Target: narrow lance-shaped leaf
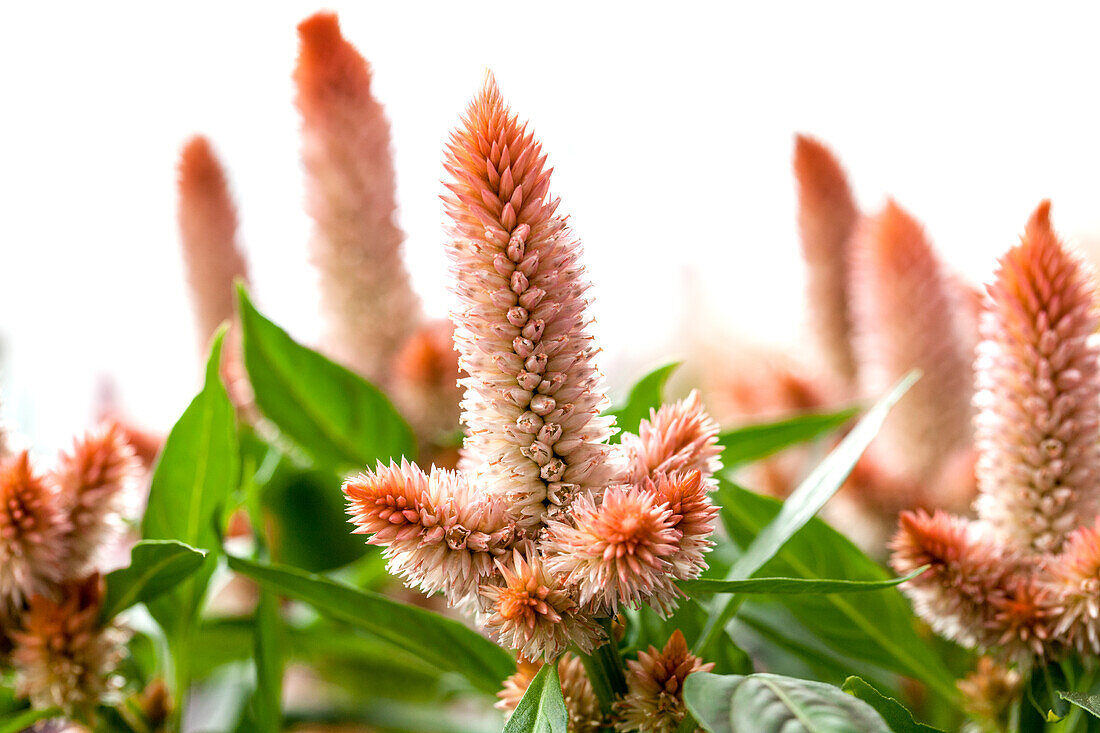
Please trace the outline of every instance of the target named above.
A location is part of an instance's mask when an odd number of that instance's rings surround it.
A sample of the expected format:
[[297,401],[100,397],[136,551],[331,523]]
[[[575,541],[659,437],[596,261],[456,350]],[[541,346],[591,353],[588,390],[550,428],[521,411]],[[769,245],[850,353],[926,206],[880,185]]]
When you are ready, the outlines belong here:
[[811,733],[891,733],[884,719],[869,705],[831,685],[771,674],[737,675],[723,676],[700,672],[687,677],[684,687],[684,699],[688,709],[702,727],[710,733],[785,733],[792,731]]
[[[206,370],[205,384],[170,432],[154,473],[142,529],[143,539],[177,540],[195,548],[214,550],[219,549],[219,539],[215,530],[215,518],[239,480],[239,462],[234,409],[218,374],[225,331],[224,327],[214,339]],[[198,574],[183,583],[170,594],[162,596],[151,604],[150,609],[157,621],[169,627],[197,612],[215,562],[211,554]]]
[[244,287],[238,290],[244,345],[245,363],[258,407],[287,436],[325,465],[337,468],[360,468],[393,458],[416,458],[413,432],[381,391],[354,373],[296,342],[283,330],[259,313],[250,301]]
[[142,540],[131,549],[131,560],[129,566],[113,571],[105,577],[106,593],[101,613],[102,619],[106,621],[135,604],[148,602],[172,589],[202,566],[206,553],[174,540]]
[[63,716],[63,711],[59,708],[53,708],[24,710],[18,713],[14,713],[0,721],[0,733],[20,733],[24,731],[33,729],[38,722]]
[[567,733],[568,717],[556,664],[544,664],[530,684],[518,706],[506,724],[503,733]]
[[680,362],[675,362],[657,368],[643,377],[632,388],[625,404],[609,411],[616,419],[616,426],[622,431],[612,438],[612,442],[618,443],[622,432],[637,432],[641,421],[649,417],[651,409],[658,409],[663,403],[663,390],[672,373],[680,366]]
[[844,425],[859,412],[857,406],[834,412],[812,412],[773,422],[745,426],[723,432],[718,441],[723,447],[722,462],[727,467],[738,466],[765,458],[790,446],[813,440]]
[[799,486],[785,502],[778,516],[759,533],[744,553],[734,564],[727,576],[728,580],[746,579],[762,567],[790,537],[809,521],[840,488],[878,431],[892,407],[918,378],[920,373],[914,372],[906,376],[888,395],[878,402],[841,442]]
[[861,678],[853,676],[847,679],[842,686],[843,691],[864,701],[874,708],[887,723],[892,733],[944,733],[939,729],[917,722],[910,711],[892,697],[885,696]]
[[419,608],[402,604],[378,594],[345,586],[328,579],[292,568],[260,563],[229,556],[229,568],[252,578],[271,590],[307,603],[323,614],[366,630],[421,657],[425,661],[443,670],[457,672],[465,676],[478,690],[495,695],[503,682],[514,670],[514,661],[504,650],[460,623]]
[[929,566],[923,566],[906,576],[882,580],[859,580],[771,577],[740,580],[699,579],[679,582],[681,589],[693,596],[702,594],[719,593],[769,594],[786,595],[848,593],[875,591],[893,587],[912,579],[927,570]]

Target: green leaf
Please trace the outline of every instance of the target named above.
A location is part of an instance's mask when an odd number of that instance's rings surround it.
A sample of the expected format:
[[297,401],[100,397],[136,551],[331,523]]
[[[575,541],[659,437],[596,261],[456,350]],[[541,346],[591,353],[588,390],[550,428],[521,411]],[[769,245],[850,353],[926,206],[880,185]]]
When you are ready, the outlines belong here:
[[886,722],[893,733],[943,733],[942,730],[917,722],[910,711],[895,699],[884,695],[859,677],[853,676],[847,679],[842,686],[842,690],[862,700],[874,708]]
[[[143,519],[142,532],[143,539],[176,540],[195,548],[218,551],[220,543],[215,524],[221,510],[236,487],[239,479],[239,461],[234,410],[219,376],[220,357],[225,331],[224,326],[214,338],[202,391],[195,397],[170,432],[153,475],[147,508]],[[208,582],[215,565],[214,552],[210,552],[200,571],[169,594],[163,595],[149,605],[155,619],[172,635],[172,627],[189,621],[198,611]]]
[[856,406],[834,412],[810,412],[773,422],[750,425],[726,431],[720,435],[719,443],[723,448],[722,461],[727,468],[741,465],[765,458],[791,445],[811,441],[824,434],[839,428],[851,420],[860,411]]
[[426,610],[403,604],[378,594],[341,585],[326,578],[288,567],[269,565],[231,556],[228,560],[230,568],[254,579],[269,589],[312,605],[316,610],[335,619],[366,630],[417,655],[437,668],[462,674],[479,690],[495,695],[505,678],[514,672],[515,662],[507,652],[462,624]]
[[260,598],[255,613],[254,645],[257,685],[253,700],[254,717],[257,728],[268,733],[276,733],[282,729],[282,718],[281,711],[283,666],[280,628],[279,599],[274,593],[265,590],[260,592]]
[[[778,595],[774,597],[826,645],[842,653],[926,682],[948,698],[955,697],[954,678],[926,641],[917,634],[910,605],[898,590],[887,588],[875,593],[862,595],[856,600],[840,594],[812,595]],[[762,570],[770,575],[817,579],[841,577],[859,581],[883,582],[891,579],[889,574],[842,535],[818,518],[813,518],[783,546]],[[719,482],[718,498],[725,526],[734,541],[746,545],[781,512],[781,503],[772,498],[758,495],[724,481]]]
[[698,579],[678,583],[681,589],[690,595],[721,593],[767,594],[781,594],[785,595],[847,593],[874,591],[896,586],[916,577],[929,568],[925,565],[904,577],[893,578],[886,580],[850,580],[778,577],[756,578],[741,580]]
[[120,612],[138,603],[147,602],[172,589],[202,566],[206,553],[174,540],[142,540],[132,547],[130,565],[112,572],[105,577],[106,594],[101,613],[104,621],[111,619]]
[[258,407],[281,431],[322,463],[340,470],[357,469],[397,457],[415,458],[415,439],[411,429],[380,390],[356,374],[296,342],[283,330],[259,313],[251,303],[244,288],[239,286],[239,305],[243,337],[244,360]]
[[723,676],[700,672],[688,676],[684,688],[684,699],[688,709],[703,728],[711,733],[891,733],[885,722],[870,705],[830,685],[771,674],[735,675]]
[[1100,695],[1092,695],[1076,692],[1059,691],[1058,695],[1064,700],[1086,711],[1095,717],[1100,718]]
[[728,580],[747,579],[763,566],[789,539],[815,515],[843,484],[862,455],[881,427],[891,408],[908,390],[920,375],[913,371],[870,410],[841,442],[797,488],[786,501],[776,518],[759,532],[744,553],[734,564],[727,576]]
[[504,729],[503,733],[567,733],[568,716],[562,692],[556,662],[543,665],[531,683]]
[[663,394],[664,388],[673,371],[680,366],[680,362],[674,362],[655,369],[635,384],[630,393],[625,405],[613,409],[608,413],[615,416],[617,426],[621,431],[611,440],[614,444],[620,441],[622,432],[636,433],[642,420],[650,417],[650,410],[658,409],[663,402]]
[[315,470],[305,471],[284,463],[260,490],[260,502],[264,511],[266,537],[272,560],[314,572],[321,572],[344,566],[372,552],[361,536],[350,533],[339,478],[333,473]]
[[45,709],[37,710],[33,709],[15,713],[0,720],[0,733],[19,733],[32,728],[37,722],[65,716],[60,708],[52,707]]

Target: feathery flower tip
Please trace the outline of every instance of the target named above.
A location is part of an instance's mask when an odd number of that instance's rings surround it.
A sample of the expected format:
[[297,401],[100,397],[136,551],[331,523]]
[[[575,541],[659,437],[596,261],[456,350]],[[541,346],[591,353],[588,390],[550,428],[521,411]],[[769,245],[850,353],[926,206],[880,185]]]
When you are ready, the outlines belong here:
[[686,580],[697,578],[707,566],[704,556],[714,544],[710,538],[714,530],[714,520],[719,510],[711,501],[699,470],[672,475],[659,474],[656,482],[647,482],[647,489],[654,497],[657,504],[671,511],[670,524],[680,535],[676,550],[668,559],[672,566],[672,571],[677,579]]
[[624,733],[673,733],[678,730],[687,712],[683,699],[683,683],[691,673],[710,671],[715,665],[706,663],[691,653],[681,632],[677,628],[662,651],[651,645],[646,652],[639,652],[637,661],[627,661],[627,694],[614,705],[619,718],[615,729]]
[[706,481],[722,467],[719,458],[722,449],[718,444],[719,425],[705,412],[698,392],[693,390],[684,400],[652,410],[649,419],[641,421],[637,435],[623,434],[622,445],[628,461],[628,480],[633,483],[641,483],[647,479],[656,480],[659,474],[698,471]]
[[65,540],[71,526],[61,503],[58,491],[50,476],[37,474],[32,468],[27,451],[22,451],[0,464],[0,604],[11,606],[32,595],[46,593],[62,578],[65,568]]
[[1011,541],[1039,552],[1058,552],[1068,533],[1097,514],[1100,479],[1100,349],[1093,337],[1100,323],[1091,271],[1062,245],[1050,226],[1049,202],[1042,203],[1030,219],[1021,242],[1001,259],[980,324],[983,339],[979,350],[976,437],[979,453],[977,472],[979,489],[978,514]]

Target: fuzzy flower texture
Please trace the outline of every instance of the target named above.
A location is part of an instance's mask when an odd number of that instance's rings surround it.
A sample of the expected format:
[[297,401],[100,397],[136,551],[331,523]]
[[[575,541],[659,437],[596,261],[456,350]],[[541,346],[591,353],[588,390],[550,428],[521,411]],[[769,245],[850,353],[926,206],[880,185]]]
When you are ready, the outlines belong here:
[[904,574],[928,563],[930,569],[907,585],[918,612],[940,633],[964,645],[985,650],[1005,661],[1024,662],[1032,658],[1056,659],[1072,650],[1093,655],[1100,653],[1100,520],[1097,516],[1100,482],[1100,352],[1095,333],[1100,322],[1091,271],[1058,240],[1051,227],[1047,201],[1034,212],[1020,244],[1003,256],[984,303],[976,369],[977,519],[972,521],[942,513],[903,512],[893,544],[893,566]]
[[528,660],[554,660],[572,645],[586,653],[606,641],[598,620],[615,615],[619,608],[647,604],[664,613],[676,606],[678,580],[695,578],[703,571],[717,510],[708,497],[718,464],[717,424],[705,413],[697,395],[654,411],[636,435],[625,434],[620,444],[612,445],[613,419],[600,414],[608,405],[591,335],[580,247],[549,192],[550,170],[538,141],[508,110],[491,75],[449,142],[446,161],[453,287],[459,304],[453,315],[455,344],[464,376],[463,422],[467,428],[459,471],[423,470],[408,463],[380,465],[343,485],[353,522],[372,544],[384,546],[391,571],[427,593],[443,592],[451,604],[471,611],[490,636]]
[[111,673],[121,656],[123,631],[100,620],[104,589],[101,578],[104,562],[101,552],[118,544],[143,468],[118,426],[108,423],[76,440],[71,451],[62,453],[52,470],[38,470],[25,450],[0,460],[0,669],[9,665],[15,672],[15,690],[38,708],[58,707],[68,713],[90,708],[113,693]]

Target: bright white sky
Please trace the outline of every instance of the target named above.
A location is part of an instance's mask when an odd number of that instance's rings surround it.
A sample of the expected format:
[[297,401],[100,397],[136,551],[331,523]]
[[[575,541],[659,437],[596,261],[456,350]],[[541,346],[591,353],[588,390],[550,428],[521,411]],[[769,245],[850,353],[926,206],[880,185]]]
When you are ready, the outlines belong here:
[[[1071,235],[1100,226],[1100,148],[1097,77],[1100,61],[1096,13],[1081,6],[1046,3],[1016,10],[1001,3],[865,3],[586,3],[461,3],[337,2],[345,33],[375,66],[375,91],[391,116],[403,226],[414,280],[430,311],[442,314],[448,305],[439,202],[442,143],[489,67],[518,114],[531,120],[556,169],[553,188],[585,245],[611,382],[621,385],[653,360],[674,354],[690,320],[720,339],[737,332],[784,343],[795,341],[801,317],[801,283],[789,162],[793,133],[804,130],[827,141],[842,156],[863,205],[876,208],[889,192],[924,221],[947,259],[975,278],[984,277],[1042,196],[1053,197],[1056,226]],[[58,446],[88,421],[99,376],[112,375],[129,410],[149,425],[167,427],[196,390],[199,372],[175,229],[173,181],[176,152],[187,135],[199,130],[213,138],[234,180],[257,298],[269,314],[307,342],[318,332],[314,275],[308,263],[291,81],[298,20],[323,7],[310,3],[191,2],[183,3],[6,3],[0,25],[0,329],[8,417],[44,447]]]

